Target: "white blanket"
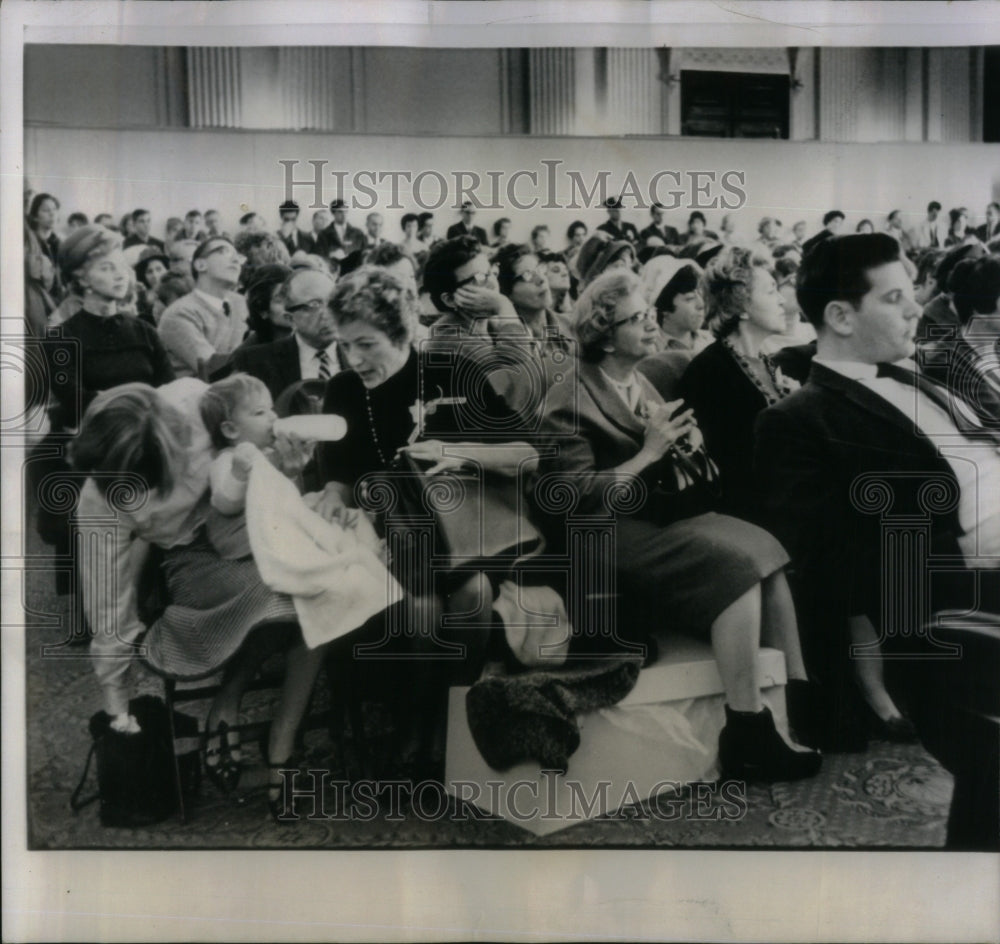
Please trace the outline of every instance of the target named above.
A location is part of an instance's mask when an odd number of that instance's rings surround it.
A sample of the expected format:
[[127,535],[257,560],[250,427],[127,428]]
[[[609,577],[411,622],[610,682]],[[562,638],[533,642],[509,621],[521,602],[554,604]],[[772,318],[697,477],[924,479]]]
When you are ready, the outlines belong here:
[[246,504],[246,520],[251,549],[264,583],[275,591],[291,595],[307,646],[313,648],[346,635],[404,596],[402,588],[387,570],[371,547],[362,542],[355,532],[327,522],[305,504],[295,486],[267,461],[260,459],[254,463],[249,480]]

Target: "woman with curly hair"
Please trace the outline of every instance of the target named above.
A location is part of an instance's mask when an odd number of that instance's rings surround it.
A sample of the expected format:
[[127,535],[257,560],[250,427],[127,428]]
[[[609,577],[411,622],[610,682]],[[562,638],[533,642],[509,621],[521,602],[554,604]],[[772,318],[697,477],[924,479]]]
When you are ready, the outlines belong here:
[[705,438],[706,447],[719,468],[723,505],[731,513],[753,518],[754,503],[751,476],[754,423],[758,412],[789,394],[798,384],[785,378],[761,353],[762,343],[786,329],[785,309],[766,256],[746,247],[727,246],[709,264],[702,279],[707,309],[708,326],[717,339],[693,359],[678,383],[676,392],[694,411]]

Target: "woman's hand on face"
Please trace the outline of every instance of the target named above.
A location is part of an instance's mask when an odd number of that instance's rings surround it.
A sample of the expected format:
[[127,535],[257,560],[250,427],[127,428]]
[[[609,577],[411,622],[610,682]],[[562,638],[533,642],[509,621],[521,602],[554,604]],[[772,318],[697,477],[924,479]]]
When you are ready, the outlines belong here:
[[481,318],[517,318],[516,314],[510,301],[498,291],[484,286],[479,286],[471,284],[458,289],[454,294],[453,303],[455,307],[468,314]]
[[445,444],[437,440],[427,440],[414,443],[401,448],[398,452],[403,452],[419,463],[429,462],[433,464],[425,470],[425,474],[432,475],[442,472],[459,470],[467,464],[464,458],[445,455]]
[[662,405],[653,409],[647,420],[643,449],[656,459],[662,457],[670,447],[685,437],[690,437],[694,430],[700,442],[700,435],[695,424],[693,409],[683,409],[683,400],[677,400]]

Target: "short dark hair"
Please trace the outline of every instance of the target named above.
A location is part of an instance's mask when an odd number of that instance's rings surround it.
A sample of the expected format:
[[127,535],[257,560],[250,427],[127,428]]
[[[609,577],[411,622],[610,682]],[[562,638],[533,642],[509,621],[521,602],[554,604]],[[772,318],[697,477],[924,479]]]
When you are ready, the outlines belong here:
[[81,212],[77,211],[72,213],[68,216],[67,221],[70,224],[78,223],[82,225],[87,225],[89,222],[87,215]]
[[660,314],[674,311],[675,300],[678,295],[686,294],[696,291],[699,286],[699,274],[693,265],[687,264],[679,268],[663,287],[655,300],[654,306],[657,312],[657,322],[663,324]]
[[885,233],[873,233],[831,237],[818,243],[805,258],[798,272],[796,294],[799,305],[808,320],[817,328],[823,326],[825,309],[831,301],[845,301],[855,308],[871,288],[868,272],[900,260],[900,246],[895,238]]
[[58,199],[52,195],[47,193],[40,193],[35,195],[30,203],[28,216],[32,221],[36,218],[39,210],[43,202],[50,199],[55,205],[57,209],[62,208]]
[[823,218],[823,225],[825,226],[834,220],[839,218],[840,220],[846,219],[844,213],[838,210],[831,210],[826,213]]
[[946,254],[945,250],[938,248],[928,248],[921,253],[917,259],[917,274],[914,279],[914,285],[923,285],[929,277],[936,278],[936,270],[938,265]]
[[689,215],[688,222],[689,227],[691,223],[697,219],[707,226],[707,221],[705,216],[702,212],[695,210]]
[[986,250],[979,243],[955,245],[945,252],[938,263],[934,276],[940,291],[946,291],[949,278],[952,271],[958,263],[967,258],[978,258],[984,254]]
[[548,225],[544,224],[539,224],[534,227],[531,231],[531,239],[535,239],[538,233],[543,232],[550,232]]
[[508,244],[500,249],[494,257],[493,262],[498,266],[497,279],[502,295],[509,296],[515,283],[515,270],[518,260],[527,256],[534,255],[533,249],[528,244]]
[[199,243],[192,256],[191,261],[191,269],[193,278],[197,281],[198,273],[194,263],[209,254],[209,247],[221,242],[225,243],[236,248],[232,241],[226,236],[219,235],[210,237]]
[[492,228],[493,233],[495,236],[499,236],[501,227],[505,224],[510,224],[511,222],[510,218],[505,217],[501,217],[494,222]]
[[418,223],[420,227],[423,227],[428,220],[434,220],[434,213],[430,212],[424,212],[418,215]]
[[659,202],[654,202],[650,208],[651,216],[653,211],[657,209],[665,211],[666,209],[665,205]]
[[239,218],[239,225],[244,226],[248,225],[249,223],[257,214],[254,210],[245,214]]
[[588,227],[583,221],[575,220],[568,226],[566,234],[567,240],[572,240],[574,232],[579,228],[583,228],[585,235],[588,231]]
[[482,252],[482,246],[475,237],[466,235],[447,240],[437,244],[431,251],[426,262],[423,277],[423,290],[429,294],[434,305],[440,310],[448,310],[448,306],[442,300],[443,295],[455,291],[456,287],[455,271],[479,256]]
[[939,202],[935,201],[931,201],[927,207],[927,212],[936,211],[941,212],[942,206]]
[[298,213],[300,209],[299,205],[293,200],[287,200],[279,205],[279,213],[288,211]]
[[1000,212],[1000,202],[993,201],[987,204],[987,209],[992,208],[990,207],[994,208]]
[[188,211],[185,215],[185,220],[193,218],[197,216],[202,216],[201,211],[197,209],[193,209]]
[[133,222],[137,221],[139,218],[145,215],[150,215],[150,211],[142,208],[138,208],[133,210],[131,214],[131,218]]
[[401,228],[405,231],[407,225],[411,222],[415,222],[419,225],[419,217],[413,213],[405,213],[401,220]]

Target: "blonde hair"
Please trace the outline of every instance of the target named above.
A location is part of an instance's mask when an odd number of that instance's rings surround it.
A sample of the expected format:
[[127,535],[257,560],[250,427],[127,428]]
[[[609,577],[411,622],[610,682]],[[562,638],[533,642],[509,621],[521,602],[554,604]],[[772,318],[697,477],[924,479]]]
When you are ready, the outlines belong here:
[[232,443],[222,430],[223,423],[232,421],[234,413],[248,402],[252,396],[267,396],[269,392],[265,384],[256,377],[245,373],[236,373],[210,385],[199,400],[199,410],[204,424],[214,447],[220,450],[229,447]]

